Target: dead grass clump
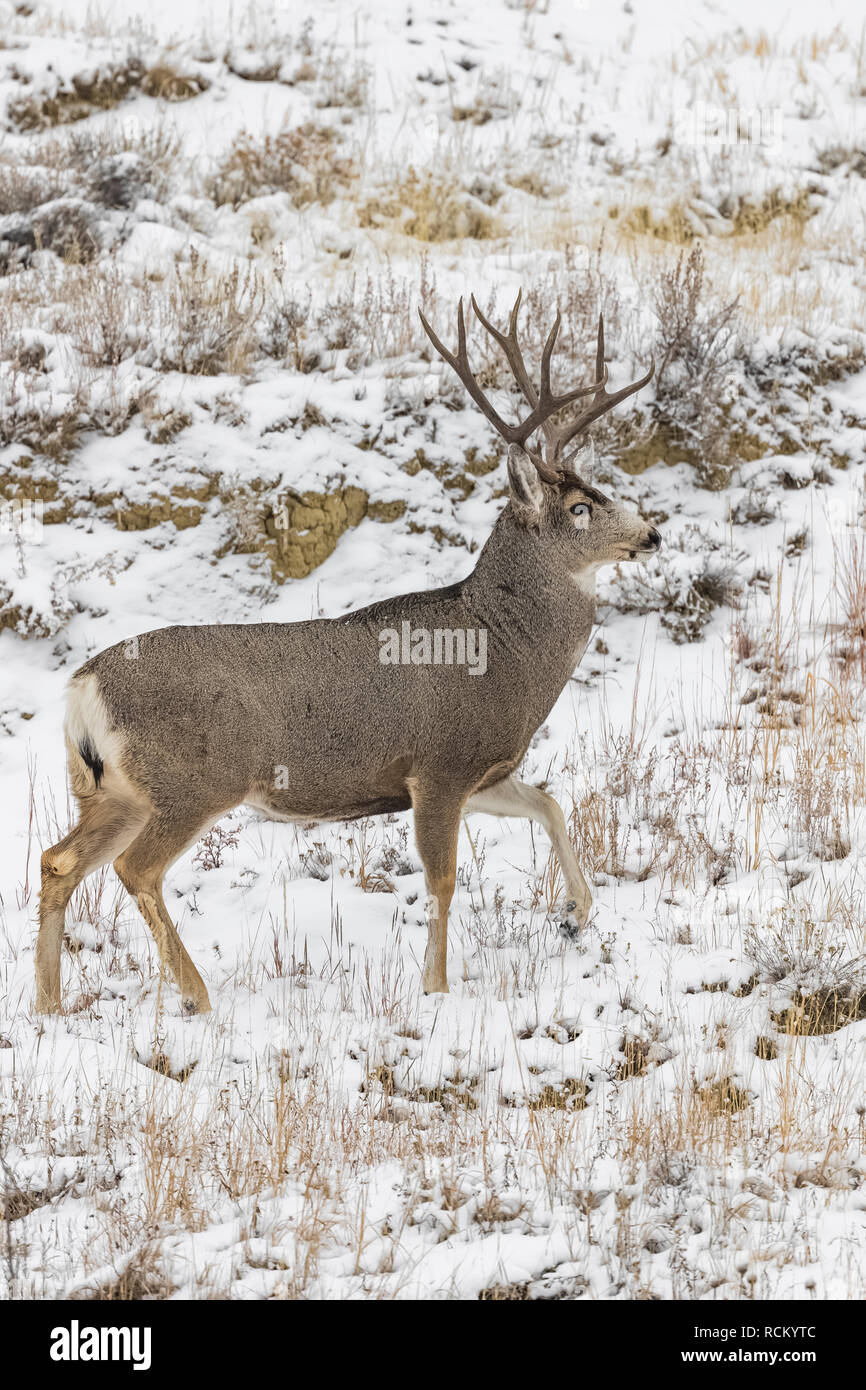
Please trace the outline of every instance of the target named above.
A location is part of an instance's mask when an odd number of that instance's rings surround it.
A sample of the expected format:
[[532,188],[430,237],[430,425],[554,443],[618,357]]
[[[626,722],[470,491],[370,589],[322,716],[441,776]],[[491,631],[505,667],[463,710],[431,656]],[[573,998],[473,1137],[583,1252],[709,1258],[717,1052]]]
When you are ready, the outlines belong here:
[[93,367],[115,367],[133,355],[142,338],[142,324],[152,319],[152,306],[149,293],[132,285],[114,261],[110,258],[92,266],[71,267],[55,281],[54,293],[57,306],[57,327],[68,333],[83,361]]
[[508,185],[539,200],[547,200],[560,196],[565,190],[561,182],[542,167],[516,169],[505,173],[505,180]]
[[91,206],[81,199],[61,197],[40,206],[36,211],[15,213],[6,218],[0,233],[0,275],[29,267],[34,252],[49,251],[68,263],[83,264],[93,260],[99,252],[99,239]]
[[478,1301],[531,1301],[528,1283],[516,1283],[507,1285],[493,1285],[481,1290],[478,1295]]
[[816,153],[814,157],[816,168],[824,175],[832,174],[841,169],[862,178],[866,178],[866,150],[858,146],[850,148],[836,144]]
[[198,1064],[196,1060],[180,1067],[175,1067],[168,1056],[160,1050],[154,1050],[150,1057],[136,1054],[140,1064],[167,1078],[175,1081],[181,1084],[187,1080]]
[[834,642],[833,655],[845,677],[856,675],[861,682],[866,681],[866,537],[861,530],[851,530],[848,537],[847,547],[844,551],[834,542],[835,587],[841,610],[841,631]]
[[[390,272],[375,276],[368,274],[362,283],[354,279],[314,311],[310,290],[300,289],[286,272],[282,256],[276,255],[273,278],[269,279],[265,306],[259,325],[259,346],[269,356],[291,364],[295,370],[307,373],[321,369],[328,361],[327,353],[345,353],[345,364],[352,367],[404,356],[424,349],[427,343],[416,317],[417,304],[427,313],[435,312],[436,289],[424,255],[421,259],[418,278],[397,278]],[[419,409],[419,397],[415,390],[406,390],[405,381],[398,376],[388,379],[385,401],[388,420],[400,415],[414,415]],[[496,458],[489,466],[473,457],[468,463],[469,470],[489,471],[496,466]],[[437,398],[452,389],[450,379],[445,377]],[[370,440],[364,440],[359,447],[370,448]]]
[[140,197],[144,196],[148,188],[148,178],[141,160],[134,154],[127,152],[107,157],[92,168],[88,179],[89,189],[95,201],[101,206],[108,209],[127,209],[133,206]]
[[623,1061],[618,1064],[615,1073],[615,1079],[621,1081],[645,1075],[648,1067],[648,1059],[651,1044],[647,1040],[634,1037],[625,1037],[622,1041],[620,1049],[623,1055]]
[[138,407],[145,435],[149,442],[160,444],[169,444],[192,424],[192,417],[187,411],[173,407],[162,405],[154,392],[147,392],[138,399]]
[[283,64],[282,56],[273,57],[249,45],[232,47],[226,50],[223,60],[229,72],[242,80],[252,82],[275,82],[279,80]]
[[169,1298],[174,1291],[174,1287],[168,1278],[155,1248],[148,1246],[138,1252],[124,1264],[122,1271],[98,1284],[90,1285],[67,1294],[70,1299],[76,1301],[143,1301]]
[[814,913],[808,903],[789,902],[774,911],[766,922],[750,927],[746,935],[746,950],[765,979],[775,983],[789,980],[796,990],[794,1002],[773,1016],[777,1027],[803,1033],[832,1031],[866,1014],[866,957],[856,953],[862,945],[862,922],[842,900],[833,897],[823,914]]
[[411,167],[406,174],[399,177],[390,186],[385,185],[359,208],[358,219],[361,227],[376,228],[398,224],[402,233],[419,241],[435,243],[452,240],[487,240],[502,234],[500,223],[483,201],[466,189],[455,176],[443,171],[417,171]]
[[61,259],[73,263],[87,263],[95,258],[99,249],[99,242],[92,213],[88,205],[80,199],[62,198],[42,206],[32,219],[32,227],[35,249],[50,251]]
[[34,132],[82,121],[95,112],[113,109],[137,90],[155,99],[173,102],[187,100],[208,89],[209,81],[203,75],[180,70],[165,59],[148,68],[138,56],[130,56],[125,61],[80,73],[67,80],[58,78],[50,91],[29,92],[8,101],[7,118],[10,128],[20,132]]
[[732,203],[722,203],[720,213],[732,220],[734,235],[753,234],[763,231],[774,221],[782,217],[790,217],[801,224],[808,220],[817,212],[812,193],[803,187],[790,194],[776,187],[757,201],[749,195],[741,195]]
[[535,1112],[549,1109],[566,1111],[583,1110],[588,1106],[588,1088],[586,1080],[581,1078],[565,1078],[562,1082],[554,1084],[548,1083],[542,1086],[538,1093],[527,1096],[526,1103],[528,1109]]
[[686,207],[680,202],[674,202],[663,212],[644,204],[633,207],[623,220],[623,227],[626,231],[639,235],[648,235],[658,239],[678,245],[683,245],[693,240],[697,233],[694,220],[689,217]]
[[297,371],[309,371],[321,358],[315,353],[307,354],[307,340],[311,324],[312,294],[310,289],[299,293],[280,276],[270,285],[259,335],[260,346],[267,356],[290,364]]
[[22,1219],[48,1205],[63,1194],[63,1188],[35,1189],[23,1189],[17,1187],[15,1191],[3,1193],[0,1202],[0,1220],[7,1224]]
[[849,992],[833,988],[819,990],[807,995],[800,995],[791,1006],[772,1015],[772,1020],[780,1031],[793,1036],[814,1036],[834,1032],[848,1025],[866,1018],[866,992]]
[[24,399],[14,403],[4,402],[0,414],[0,445],[23,444],[34,454],[59,462],[66,462],[78,445],[82,425],[80,404],[76,402],[51,414]]
[[747,1108],[751,1100],[749,1093],[737,1085],[731,1077],[724,1077],[699,1089],[698,1095],[704,1107],[713,1118],[736,1113]]
[[93,111],[112,109],[140,85],[145,75],[145,66],[138,57],[129,57],[124,62],[77,74],[67,81],[59,79],[52,91],[33,92],[11,99],[7,106],[7,118],[12,129],[24,132],[33,132],[86,119]]
[[191,99],[207,90],[210,85],[208,79],[201,74],[193,74],[179,70],[169,63],[164,61],[153,66],[144,73],[140,83],[142,92],[152,98],[169,102],[179,102]]
[[218,167],[209,184],[209,193],[217,205],[230,204],[235,207],[256,197],[286,191],[297,208],[314,202],[327,203],[355,176],[355,167],[350,157],[336,154],[337,134],[332,128],[311,122],[262,137],[247,131],[241,133],[234,146]]
[[[332,50],[319,60],[316,68],[314,104],[319,109],[326,110],[335,109],[362,110],[367,106],[370,91],[371,69],[366,63],[349,59],[346,54]],[[304,70],[309,74],[311,65],[307,63]]]
[[41,147],[43,159],[48,167],[70,168],[82,179],[82,186],[91,200],[104,207],[125,207],[133,205],[136,196],[152,196],[158,201],[164,201],[169,197],[179,170],[184,167],[181,151],[181,141],[177,133],[158,124],[148,125],[113,122],[95,127],[79,127],[61,136],[47,137]]

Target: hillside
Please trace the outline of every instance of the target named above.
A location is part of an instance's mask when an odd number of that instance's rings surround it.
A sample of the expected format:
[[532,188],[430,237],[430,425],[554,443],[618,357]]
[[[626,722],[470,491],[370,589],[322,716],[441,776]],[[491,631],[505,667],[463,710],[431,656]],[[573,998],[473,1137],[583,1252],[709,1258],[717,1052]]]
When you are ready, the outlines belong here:
[[[4,1298],[862,1299],[866,1294],[866,915],[866,725],[866,266],[866,80],[861,17],[852,4],[747,4],[494,0],[474,9],[444,0],[325,0],[313,7],[124,1],[101,14],[81,0],[0,1],[0,751],[4,872],[0,892],[0,1201],[5,1207]],[[663,532],[658,558],[601,572],[597,632],[521,771],[560,800],[596,903],[578,943],[557,935],[558,874],[545,837],[526,822],[471,817],[462,833],[447,996],[421,995],[424,884],[409,815],[305,828],[234,811],[169,872],[166,899],[215,1004],[207,1018],[184,1018],[146,927],[109,868],[84,883],[67,917],[63,1017],[39,1019],[32,1007],[39,854],[70,825],[62,733],[64,686],[77,665],[105,646],[168,623],[288,621],[326,615],[467,575],[507,495],[503,446],[426,342],[416,308],[455,342],[457,297],[470,294],[501,324],[521,287],[523,336],[535,364],[558,305],[564,317],[553,373],[561,385],[591,379],[596,318],[603,311],[614,388],[656,362],[654,383],[598,427],[579,467]],[[504,362],[478,329],[470,350],[504,411],[518,407]]]

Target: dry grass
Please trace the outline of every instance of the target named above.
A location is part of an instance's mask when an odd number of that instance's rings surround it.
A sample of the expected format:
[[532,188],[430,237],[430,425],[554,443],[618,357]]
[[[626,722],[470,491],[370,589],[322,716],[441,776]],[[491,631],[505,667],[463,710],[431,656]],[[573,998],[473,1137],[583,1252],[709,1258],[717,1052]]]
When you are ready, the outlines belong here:
[[[220,1010],[206,1025],[173,1016],[154,951],[108,869],[80,888],[71,910],[64,955],[71,1007],[56,1031],[58,1067],[89,1067],[86,1088],[52,1089],[53,1024],[23,1048],[2,1106],[3,1274],[13,1297],[396,1297],[411,1289],[425,1258],[463,1263],[469,1242],[492,1233],[562,1237],[570,1269],[530,1278],[489,1269],[470,1294],[488,1302],[548,1297],[754,1298],[788,1296],[784,1278],[812,1266],[823,1218],[849,1220],[848,1188],[862,1181],[862,1097],[848,1052],[863,1016],[865,920],[857,876],[866,787],[862,731],[866,679],[866,566],[860,532],[838,541],[832,612],[806,586],[784,598],[780,574],[742,573],[736,546],[668,542],[690,580],[630,589],[630,612],[663,610],[668,631],[690,640],[714,626],[728,665],[677,705],[662,737],[639,669],[630,723],[601,706],[591,740],[578,738],[549,769],[601,907],[576,950],[559,946],[548,922],[562,892],[541,836],[518,865],[508,843],[474,829],[471,853],[463,854],[452,954],[463,961],[458,1028],[448,1010],[420,1000],[417,964],[403,937],[420,912],[404,820],[298,832],[275,852],[264,830],[234,821],[211,832],[188,863],[188,903],[223,892],[240,903],[246,884],[264,869],[274,875],[263,913],[233,964],[208,956]],[[203,249],[151,265],[142,277],[87,240],[100,210],[134,213],[137,199],[199,192],[167,127],[132,130],[82,120],[122,102],[129,86],[105,71],[90,89],[35,97],[17,116],[34,132],[32,166],[0,158],[0,211],[36,220],[57,200],[83,199],[76,236],[43,221],[38,243],[56,262],[32,262],[33,243],[0,283],[1,441],[44,455],[59,475],[75,453],[82,430],[123,427],[136,407],[153,450],[171,446],[191,422],[193,405],[162,404],[159,376],[274,371],[273,363],[373,390],[363,368],[388,364],[382,428],[357,425],[358,448],[399,451],[407,472],[460,483],[426,453],[434,431],[464,430],[464,399],[432,378],[415,310],[418,301],[444,330],[464,265],[507,236],[509,253],[534,252],[523,276],[527,351],[535,363],[557,302],[564,315],[554,370],[557,380],[587,379],[595,320],[604,309],[613,377],[655,352],[660,370],[655,415],[647,405],[625,419],[630,442],[661,433],[696,459],[716,437],[732,457],[738,444],[723,415],[725,381],[733,354],[751,373],[749,326],[858,324],[863,293],[849,277],[799,273],[857,243],[816,216],[805,194],[733,195],[719,211],[731,235],[700,232],[687,189],[614,218],[582,208],[562,181],[568,157],[539,153],[536,169],[502,163],[502,183],[462,152],[452,163],[395,172],[378,189],[332,131],[366,110],[371,96],[364,66],[299,39],[276,68],[268,61],[246,77],[291,83],[335,124],[312,122],[260,139],[247,132],[214,171],[206,207],[183,212],[200,248],[215,204],[228,210],[273,191],[287,193],[301,240],[327,214],[376,257],[399,247],[405,269],[337,254],[312,291],[281,259],[256,253],[211,262]],[[346,936],[332,893],[323,956],[313,964],[283,876],[325,893],[329,883],[385,925],[370,952]],[[820,338],[751,376],[781,418],[790,407],[776,401],[771,378],[813,391],[809,429],[819,424],[832,371],[855,370],[863,355],[854,340],[831,362]],[[35,814],[20,909],[30,915],[8,969],[27,981],[10,1017],[29,1040],[30,919],[35,910],[36,842],[50,843],[66,828],[66,814]],[[44,615],[0,609],[0,622],[58,641],[75,611],[62,582]],[[757,31],[722,40],[699,59],[723,67],[733,53],[769,64],[782,41]],[[183,66],[143,70],[134,87],[166,102],[202,90]],[[493,126],[511,103],[479,85],[478,100],[450,105],[456,130]],[[238,531],[261,531],[261,493],[232,493]],[[506,384],[501,360],[480,335],[472,341],[487,386]],[[732,526],[774,519],[772,490],[747,500]],[[327,427],[327,415],[313,403],[298,406],[291,428]],[[498,462],[476,435],[467,484]],[[804,64],[840,50],[842,40],[817,40],[796,56]],[[805,586],[811,538],[788,538],[789,554],[803,553]],[[96,1041],[106,1060],[99,1086],[91,1085]],[[482,306],[500,321],[506,306],[489,296]],[[406,421],[425,434],[404,449]],[[738,897],[744,875],[755,875],[750,899]],[[446,1274],[436,1292],[466,1292]],[[852,1266],[852,1296],[863,1297],[862,1279]]]
[[358,210],[359,226],[371,229],[388,227],[418,241],[433,243],[468,240],[488,240],[503,234],[503,226],[487,202],[469,189],[458,176],[446,169],[420,170],[410,168],[406,173],[398,175],[390,183],[382,183],[373,194],[369,194]]
[[[862,1015],[863,987],[855,950],[864,925],[842,884],[822,916],[803,905],[756,913],[749,946],[748,1008],[763,1010],[764,1028],[751,1045],[756,1069],[746,1075],[733,1064],[732,1042],[747,986],[710,982],[703,987],[717,1011],[706,1037],[686,1037],[622,970],[623,937],[602,945],[598,965],[621,985],[607,1068],[588,1077],[574,1070],[570,1050],[598,1025],[588,1013],[578,1027],[549,992],[551,952],[493,892],[483,843],[476,842],[463,886],[480,894],[463,1009],[499,997],[513,1009],[534,998],[537,1014],[514,1036],[522,1082],[509,1088],[483,1066],[483,1037],[420,1074],[431,1037],[413,969],[388,945],[359,970],[348,970],[338,919],[332,924],[332,950],[318,971],[293,945],[286,923],[274,922],[273,941],[244,971],[243,986],[255,993],[280,979],[292,990],[280,1055],[260,1056],[231,1087],[207,1082],[210,1060],[176,1056],[158,1026],[137,1058],[155,1087],[131,1119],[110,1091],[77,1124],[85,1171],[76,1190],[101,1213],[102,1233],[85,1255],[75,1297],[164,1297],[171,1287],[194,1297],[232,1297],[239,1278],[262,1277],[270,1297],[322,1296],[335,1251],[353,1251],[352,1288],[364,1297],[391,1297],[412,1284],[405,1242],[422,1251],[466,1240],[466,1232],[564,1230],[582,1268],[603,1252],[606,1285],[634,1299],[650,1284],[668,1297],[771,1295],[780,1275],[808,1257],[786,1225],[788,1248],[780,1255],[780,1219],[813,1191],[846,1193],[853,1184],[849,1156],[860,1140],[844,1086],[825,1096],[813,1071],[821,1056],[804,1053],[830,1031],[840,1038]],[[575,801],[575,826],[586,868],[627,884],[638,868],[628,842],[632,826],[642,826],[644,868],[662,902],[690,890],[694,909],[719,882],[710,848],[718,839],[713,788],[722,779],[733,837],[727,869],[772,873],[778,863],[774,825],[822,825],[824,792],[802,786],[795,754],[808,745],[816,762],[832,761],[852,813],[862,814],[866,796],[853,703],[864,687],[858,661],[843,669],[848,717],[840,722],[840,689],[814,682],[793,724],[778,702],[736,704],[743,668],[784,690],[797,668],[800,634],[793,614],[771,607],[760,629],[744,610],[730,652],[731,695],[718,729],[680,737],[665,756],[647,735],[652,715],[636,681],[632,720],[623,729],[603,720],[594,738],[594,768],[581,760],[580,778],[598,790],[598,801]],[[346,876],[373,897],[399,883],[406,830],[400,820],[357,824],[328,839],[337,855],[303,838],[324,875]],[[23,1076],[14,1083],[7,1120],[17,1144],[45,1144],[44,1134],[70,1134],[52,1121],[52,1102]],[[494,1301],[580,1295],[585,1290],[545,1279],[485,1278],[477,1296]],[[707,1216],[695,1195],[711,1190],[717,1275],[680,1256]],[[392,1166],[401,1175],[387,1213],[357,1196],[354,1174]],[[133,1142],[141,1164],[137,1188],[105,1186],[102,1162]],[[219,1219],[234,1221],[230,1258],[195,1258],[197,1235]],[[90,950],[71,942],[82,1016],[98,1006]],[[100,879],[75,911],[84,923],[117,922],[117,910]],[[198,866],[210,874],[239,849],[233,832],[203,842]],[[621,1189],[593,1179],[593,1153],[603,1124],[606,1160],[621,1172]],[[747,1218],[752,1253],[747,1284],[725,1261],[743,1244]],[[119,942],[108,929],[98,974],[119,973]],[[19,1201],[14,1228],[40,1219],[36,1189]],[[354,1095],[338,1083],[334,1057],[345,1055],[359,1077]],[[526,884],[542,901],[550,886],[544,861]],[[229,1018],[219,1022],[212,1046],[231,1047]],[[780,1167],[775,1156],[817,1153],[821,1159]],[[335,1051],[336,1018],[350,1022],[350,1040]],[[13,1241],[14,1288],[25,1289],[22,1260]],[[124,1255],[106,1275],[108,1246]],[[48,1152],[59,1161],[65,1148],[52,1138]],[[552,1071],[546,1048],[563,1059]],[[741,765],[749,773],[734,797]]]
[[40,92],[27,92],[10,100],[7,106],[7,119],[11,128],[21,132],[38,132],[54,127],[73,124],[86,119],[95,112],[113,109],[137,91],[155,99],[170,102],[187,100],[206,90],[209,84],[203,74],[184,72],[167,59],[148,66],[137,56],[131,56],[121,62],[76,74],[69,80],[57,80],[52,89]]
[[242,132],[227,155],[221,161],[208,184],[208,190],[215,203],[237,206],[259,196],[280,192],[288,193],[293,205],[300,208],[312,203],[327,204],[357,176],[353,159],[340,150],[338,133],[330,126],[308,122],[294,128],[286,128],[275,135],[258,135]]

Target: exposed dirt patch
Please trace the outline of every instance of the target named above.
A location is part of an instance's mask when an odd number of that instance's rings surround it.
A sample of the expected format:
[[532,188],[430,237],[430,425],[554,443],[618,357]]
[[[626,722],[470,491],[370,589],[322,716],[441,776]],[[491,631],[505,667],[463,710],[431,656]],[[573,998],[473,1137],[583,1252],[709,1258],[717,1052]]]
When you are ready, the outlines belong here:
[[348,485],[328,494],[308,492],[299,494],[288,493],[264,516],[262,544],[256,547],[269,555],[275,578],[301,578],[309,574],[333,552],[341,535],[348,529],[356,527],[368,512],[369,495],[360,488]]

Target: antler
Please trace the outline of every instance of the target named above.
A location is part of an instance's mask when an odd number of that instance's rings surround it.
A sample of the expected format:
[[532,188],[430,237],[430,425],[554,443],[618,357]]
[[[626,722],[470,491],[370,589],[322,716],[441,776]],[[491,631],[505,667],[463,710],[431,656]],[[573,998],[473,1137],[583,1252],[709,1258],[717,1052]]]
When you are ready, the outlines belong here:
[[[543,429],[547,447],[547,459],[532,455],[541,479],[551,484],[562,480],[563,470],[560,461],[563,450],[575,437],[608,410],[646,384],[653,375],[654,364],[644,378],[611,395],[605,390],[608,374],[604,361],[603,319],[599,317],[598,340],[596,359],[596,380],[592,385],[578,388],[559,396],[553,394],[550,383],[550,362],[561,321],[559,310],[546,341],[542,356],[540,389],[536,391],[525,365],[517,337],[517,319],[522,296],[521,289],[511,311],[508,331],[504,334],[494,327],[482,313],[473,295],[471,301],[474,312],[486,330],[502,348],[517,383],[531,408],[529,416],[517,425],[510,425],[504,421],[484,394],[469,366],[462,298],[458,301],[458,345],[456,357],[446,349],[419,309],[422,325],[436,350],[456,373],[475,402],[505,440],[523,446],[537,428]],[[557,428],[550,418],[567,405],[590,393],[593,397],[592,404],[573,421]]]
[[[590,406],[573,421],[559,428],[556,432],[554,448],[554,457],[558,460],[564,449],[580,434],[599,418],[627,398],[648,384],[654,373],[654,362],[651,358],[650,368],[643,377],[612,394],[605,389],[608,374],[606,369]],[[596,360],[596,374],[599,375],[604,365],[604,336],[603,315],[599,314]]]

